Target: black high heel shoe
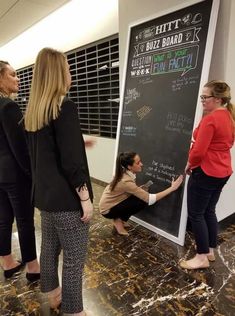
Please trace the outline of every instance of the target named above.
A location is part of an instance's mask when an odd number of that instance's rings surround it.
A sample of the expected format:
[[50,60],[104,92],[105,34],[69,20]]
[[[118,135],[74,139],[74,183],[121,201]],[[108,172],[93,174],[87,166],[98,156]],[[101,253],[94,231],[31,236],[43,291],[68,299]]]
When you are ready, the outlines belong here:
[[19,263],[19,265],[11,269],[5,270],[4,271],[4,277],[7,278],[11,278],[13,275],[21,270],[21,268],[25,266],[25,263],[18,261]]
[[26,276],[27,280],[30,282],[34,282],[40,279],[40,273],[28,273],[27,271]]

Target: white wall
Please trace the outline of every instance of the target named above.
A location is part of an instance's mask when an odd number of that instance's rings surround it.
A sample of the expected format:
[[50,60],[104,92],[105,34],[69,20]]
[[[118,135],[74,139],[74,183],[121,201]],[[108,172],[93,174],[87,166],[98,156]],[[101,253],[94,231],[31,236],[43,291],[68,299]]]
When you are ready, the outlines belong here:
[[71,1],[42,20],[13,40],[4,46],[0,48],[0,56],[6,58],[3,60],[7,60],[17,69],[34,63],[36,56],[40,49],[47,46],[64,51],[65,52],[103,38],[113,34],[118,33],[118,0],[73,0]]
[[[226,81],[230,85],[232,92],[232,101],[235,105],[235,79],[234,75],[235,71],[235,47],[234,43],[235,35],[235,0],[221,0],[215,39],[214,48],[211,65],[209,79],[221,79]],[[221,220],[225,218],[229,215],[235,212],[235,201],[234,197],[235,189],[235,174],[233,174],[230,179],[228,183],[225,187],[223,191],[217,207],[218,220]],[[235,171],[235,149],[233,146],[232,153],[232,162],[234,173]]]
[[[221,0],[218,19],[215,39],[209,76],[209,79],[221,79],[227,82],[231,86],[233,99],[232,100],[235,105],[235,79],[234,75],[235,71],[235,47],[234,43],[235,35],[235,0]],[[123,78],[124,60],[125,62],[128,32],[128,26],[139,20],[143,20],[144,18],[153,16],[155,14],[169,10],[185,3],[187,5],[192,3],[192,1],[172,0],[157,1],[155,0],[119,0],[119,38],[120,60],[120,73],[121,79]],[[217,211],[218,219],[221,220],[226,217],[235,212],[235,204],[234,200],[235,186],[235,175],[233,174],[223,192],[217,207]],[[233,161],[233,169],[235,172],[235,147],[232,151]]]
[[85,139],[93,138],[96,142],[95,148],[93,149],[89,149],[89,147],[86,151],[89,164],[89,167],[90,175],[96,179],[98,179],[108,183],[111,180],[112,176],[114,162],[115,144],[115,140],[107,138],[99,137],[91,137],[87,135],[85,135]]
[[[17,69],[33,64],[38,51],[44,47],[49,46],[61,50],[65,52],[84,45],[98,40],[114,34],[118,33],[118,0],[73,0],[62,7],[4,46],[0,48],[0,59],[8,60],[13,67]],[[103,138],[93,137],[98,140],[95,147],[87,150],[90,173],[92,177],[107,182],[111,180],[113,168],[115,140]]]

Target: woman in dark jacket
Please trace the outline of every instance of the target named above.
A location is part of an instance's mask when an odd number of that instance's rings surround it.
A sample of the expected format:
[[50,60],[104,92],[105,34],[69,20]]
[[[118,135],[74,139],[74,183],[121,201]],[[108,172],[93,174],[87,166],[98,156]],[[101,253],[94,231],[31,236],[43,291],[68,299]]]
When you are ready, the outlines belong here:
[[[52,308],[57,307],[61,301],[64,315],[74,315],[85,316],[82,299],[82,276],[87,248],[89,223],[93,212],[92,197],[92,192],[87,162],[84,143],[80,128],[77,107],[74,103],[65,97],[71,83],[71,77],[66,56],[62,53],[50,48],[45,48],[39,52],[35,64],[29,101],[25,117],[25,126],[28,133],[30,151],[33,174],[33,191],[34,205],[41,210],[42,232],[42,240],[40,261],[41,265],[41,290],[48,295],[49,303]],[[62,292],[59,284],[58,269],[58,258],[61,250],[63,250]]]
[[[31,182],[31,176],[29,155],[23,128],[21,123],[22,119],[22,115],[18,105],[9,97],[13,93],[17,93],[19,80],[15,71],[8,62],[0,61],[0,254],[5,277],[8,278],[20,270],[25,262],[27,271],[26,276],[29,281],[33,281],[39,279],[40,275],[40,270],[36,255],[35,237],[34,228],[34,209],[30,202]],[[16,221],[22,259],[23,262],[16,261],[13,257],[11,251],[12,226],[15,217]]]

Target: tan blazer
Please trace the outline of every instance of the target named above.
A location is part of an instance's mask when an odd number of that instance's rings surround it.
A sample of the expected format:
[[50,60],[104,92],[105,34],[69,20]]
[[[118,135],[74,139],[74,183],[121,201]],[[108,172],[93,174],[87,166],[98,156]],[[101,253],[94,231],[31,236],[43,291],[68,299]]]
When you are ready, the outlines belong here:
[[102,195],[100,200],[99,207],[101,214],[107,214],[111,208],[123,201],[132,195],[133,195],[146,202],[147,204],[149,201],[149,193],[144,190],[140,187],[137,186],[135,182],[128,173],[124,173],[122,178],[117,184],[114,190],[110,192],[110,185],[107,186],[104,191]]

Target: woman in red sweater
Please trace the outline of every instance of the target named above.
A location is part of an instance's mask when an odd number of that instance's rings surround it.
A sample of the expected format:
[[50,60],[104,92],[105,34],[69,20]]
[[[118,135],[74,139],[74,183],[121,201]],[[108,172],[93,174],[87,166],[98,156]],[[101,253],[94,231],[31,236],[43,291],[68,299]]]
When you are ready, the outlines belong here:
[[193,232],[195,237],[197,253],[194,258],[187,260],[181,260],[179,264],[182,268],[193,269],[205,268],[209,267],[209,261],[215,261],[214,250],[217,244],[217,220],[215,210],[218,201],[223,187],[226,183],[232,173],[230,148],[234,145],[235,123],[235,115],[233,106],[231,103],[230,88],[225,82],[212,80],[204,86],[200,97],[206,115],[202,119],[198,127],[194,130],[192,146],[190,150],[185,172],[190,175],[187,194],[188,215],[192,225]]

